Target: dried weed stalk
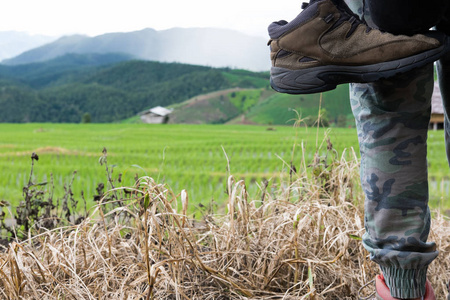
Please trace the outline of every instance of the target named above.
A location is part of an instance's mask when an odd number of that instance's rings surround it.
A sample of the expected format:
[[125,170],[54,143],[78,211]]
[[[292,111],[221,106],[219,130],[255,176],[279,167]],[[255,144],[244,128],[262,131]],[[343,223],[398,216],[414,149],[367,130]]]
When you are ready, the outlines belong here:
[[[288,186],[280,186],[276,193],[266,191],[268,183],[264,183],[261,195],[248,196],[244,180],[236,180],[232,175],[228,179],[228,212],[224,215],[206,215],[203,220],[193,220],[186,215],[189,199],[186,190],[177,195],[167,186],[159,184],[149,177],[140,178],[135,186],[126,188],[128,199],[116,199],[123,204],[109,211],[105,210],[106,202],[116,198],[105,195],[91,215],[79,224],[43,232],[22,243],[12,243],[0,256],[0,298],[8,299],[223,299],[356,299],[360,287],[372,280],[378,272],[376,265],[369,260],[360,240],[364,230],[361,193],[358,189],[358,166],[356,156],[351,152],[338,157],[329,143],[328,156],[317,156],[311,164],[302,163],[300,170],[294,170],[291,163]],[[431,266],[429,272],[438,299],[444,299],[445,279],[450,277],[450,222],[437,212],[434,216],[431,237],[440,247],[440,256]],[[116,188],[111,193],[116,196],[121,189]]]

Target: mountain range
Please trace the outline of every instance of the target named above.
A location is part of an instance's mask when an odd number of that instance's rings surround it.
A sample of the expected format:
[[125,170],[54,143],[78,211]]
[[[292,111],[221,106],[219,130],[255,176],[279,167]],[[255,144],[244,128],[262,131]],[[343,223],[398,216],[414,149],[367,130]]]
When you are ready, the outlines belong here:
[[[88,115],[91,122],[101,123],[112,122],[139,122],[138,113],[156,106],[169,107],[175,109],[169,118],[171,123],[229,123],[289,125],[300,115],[306,124],[313,125],[317,117],[320,102],[318,94],[306,95],[289,95],[276,93],[269,88],[269,72],[254,72],[240,69],[220,68],[177,63],[167,63],[134,59],[127,54],[75,54],[71,53],[43,62],[15,65],[0,65],[0,122],[20,123],[25,122],[62,122],[79,123]],[[349,126],[348,117],[351,113],[348,96],[348,86],[341,86],[336,90],[324,93],[322,104],[322,120],[341,126]]]
[[267,71],[270,67],[269,50],[267,46],[267,40],[261,37],[250,36],[236,31],[225,29],[199,28],[175,28],[159,31],[148,28],[138,31],[128,32],[110,33],[92,37],[81,35],[75,35],[65,36],[53,41],[35,48],[30,49],[12,58],[3,60],[1,64],[10,65],[16,65],[47,61],[66,54],[73,53],[79,54],[96,53],[100,54],[111,53],[122,53],[132,56],[136,59],[164,62],[175,62],[214,67],[224,67],[244,69],[255,71]]
[[[305,122],[313,124],[317,118],[319,106],[318,95],[295,96],[275,93],[269,87],[269,71],[270,66],[269,51],[265,38],[248,36],[233,30],[202,28],[175,28],[162,31],[148,29],[125,33],[112,33],[91,37],[79,35],[65,36],[28,50],[15,57],[3,60],[0,67],[0,122],[64,122],[79,123],[87,114],[92,122],[138,122],[137,113],[155,106],[172,106],[171,123],[233,123],[256,124],[289,124],[300,115]],[[321,113],[322,119],[341,126],[351,126],[351,112],[348,102],[348,87],[344,86],[324,94]]]
[[92,122],[116,122],[135,115],[142,110],[157,106],[166,106],[184,101],[198,95],[215,91],[237,87],[250,88],[268,86],[268,72],[261,73],[227,68],[217,68],[177,63],[166,63],[133,59],[123,54],[77,54],[71,53],[48,61],[17,65],[0,65],[0,122],[79,122],[84,114],[90,114]]
[[4,31],[0,33],[0,61],[17,56],[24,52],[29,50],[43,45],[52,42],[58,38],[54,37],[42,35],[32,35],[24,32],[10,31]]

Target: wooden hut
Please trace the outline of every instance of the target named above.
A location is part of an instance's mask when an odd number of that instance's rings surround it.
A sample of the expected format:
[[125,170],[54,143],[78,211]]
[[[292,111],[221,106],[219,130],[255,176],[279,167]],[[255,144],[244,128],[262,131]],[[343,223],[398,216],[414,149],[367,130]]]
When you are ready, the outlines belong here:
[[444,119],[444,110],[443,105],[442,98],[438,82],[434,82],[434,88],[432,96],[432,109],[430,122],[430,126],[433,130],[442,129],[443,129]]
[[140,119],[141,119],[143,123],[152,124],[165,124],[168,122],[170,113],[172,113],[173,109],[169,109],[159,106],[147,110],[140,113],[139,112]]

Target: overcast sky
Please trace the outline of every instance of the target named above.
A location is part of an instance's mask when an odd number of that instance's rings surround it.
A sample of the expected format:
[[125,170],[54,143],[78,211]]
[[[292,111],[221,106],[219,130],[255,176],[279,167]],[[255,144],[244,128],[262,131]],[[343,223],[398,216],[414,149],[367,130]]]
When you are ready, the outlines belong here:
[[176,27],[203,27],[226,28],[238,30],[248,34],[263,36],[267,36],[266,30],[269,23],[276,20],[285,19],[289,21],[295,17],[300,11],[301,1],[293,0],[229,0],[225,1],[209,0],[102,0],[8,0],[0,2],[0,31],[23,31],[35,34],[40,34],[56,36],[79,33],[93,36],[109,32],[126,32],[149,28],[160,30]]

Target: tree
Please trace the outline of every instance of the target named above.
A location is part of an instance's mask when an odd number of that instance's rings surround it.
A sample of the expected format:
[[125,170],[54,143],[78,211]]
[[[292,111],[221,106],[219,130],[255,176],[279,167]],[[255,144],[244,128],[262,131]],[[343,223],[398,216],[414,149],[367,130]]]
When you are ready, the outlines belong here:
[[86,112],[88,113],[83,114],[81,122],[82,123],[84,124],[91,123],[91,117],[90,113]]
[[338,127],[343,127],[343,128],[347,126],[347,117],[344,115],[340,114],[340,116],[339,114],[337,118],[336,125]]

